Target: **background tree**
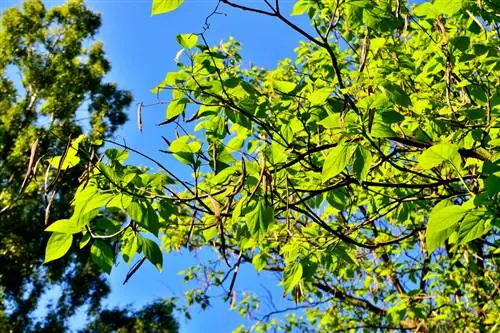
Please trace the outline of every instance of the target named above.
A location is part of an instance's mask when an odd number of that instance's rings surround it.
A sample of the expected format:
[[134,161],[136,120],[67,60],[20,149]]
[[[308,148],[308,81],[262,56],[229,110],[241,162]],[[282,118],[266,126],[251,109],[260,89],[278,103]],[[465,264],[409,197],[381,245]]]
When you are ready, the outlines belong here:
[[173,312],[174,308],[171,304],[159,301],[157,301],[146,306],[138,311],[130,311],[118,308],[110,310],[104,310],[100,312],[92,322],[88,324],[86,328],[80,331],[82,333],[88,333],[92,332],[101,333],[109,333],[113,332],[122,333],[174,333],[178,332],[178,325],[173,316]]
[[[132,101],[131,94],[104,80],[111,67],[105,56],[102,43],[92,40],[101,24],[100,16],[86,8],[82,1],[77,0],[46,10],[41,0],[26,0],[20,8],[9,8],[2,13],[0,24],[0,262],[0,332],[62,332],[67,330],[67,321],[80,306],[88,305],[89,315],[99,314],[101,300],[110,292],[106,278],[91,265],[88,249],[67,257],[63,260],[42,267],[45,245],[48,236],[44,229],[49,221],[68,217],[70,202],[74,194],[74,188],[83,169],[79,167],[66,171],[58,170],[59,163],[53,160],[51,169],[42,157],[66,152],[68,138],[75,138],[86,132],[93,140],[84,147],[87,151],[95,151],[102,146],[102,139],[111,136],[115,130],[128,119],[124,111]],[[32,315],[41,297],[50,290],[60,290],[62,294],[55,297],[44,318],[39,323]],[[168,317],[164,309],[159,309],[159,315]],[[71,160],[71,152],[68,152],[66,161]],[[149,318],[136,319],[136,324]],[[176,325],[171,325],[171,332],[176,331]]]
[[[57,221],[46,230],[54,232],[46,247],[48,260],[61,258],[79,233],[91,238],[89,245],[105,270],[120,252],[128,263],[138,252],[142,258],[130,271],[131,276],[146,258],[161,269],[161,250],[214,248],[222,259],[215,268],[210,262],[185,270],[186,279],[206,279],[207,284],[186,294],[187,303],[208,307],[212,288],[223,288],[232,308],[255,320],[254,331],[285,330],[332,332],[338,331],[495,332],[500,325],[499,270],[499,128],[500,28],[497,22],[499,7],[494,1],[425,1],[410,8],[406,1],[374,0],[295,1],[291,15],[308,15],[312,28],[301,28],[283,10],[279,0],[260,4],[222,0],[214,2],[216,14],[224,5],[281,21],[302,38],[293,59],[283,59],[274,70],[242,66],[239,43],[232,40],[210,48],[203,33],[179,35],[178,71],[170,73],[154,92],[169,99],[166,123],[175,128],[177,136],[164,151],[191,169],[193,179],[183,179],[159,162],[130,147],[115,142],[118,149],[108,150],[103,161],[95,164],[81,148],[78,154],[84,164],[94,166],[90,178],[80,185],[73,204],[75,212],[70,219]],[[241,265],[252,265],[258,271],[279,274],[285,296],[297,304],[295,308],[260,313],[257,299],[241,292],[237,273]],[[129,150],[156,164],[161,170],[149,173],[123,162]],[[153,14],[171,11],[184,1],[153,0]],[[106,233],[95,223],[104,217],[116,226]],[[125,224],[111,217],[118,211],[131,217]],[[272,315],[291,311],[284,319]]]

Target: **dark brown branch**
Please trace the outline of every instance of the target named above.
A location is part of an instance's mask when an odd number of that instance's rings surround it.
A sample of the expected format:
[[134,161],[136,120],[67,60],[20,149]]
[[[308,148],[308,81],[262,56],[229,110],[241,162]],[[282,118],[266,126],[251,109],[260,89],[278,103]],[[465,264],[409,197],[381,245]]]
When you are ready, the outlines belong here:
[[342,301],[345,301],[353,305],[370,311],[378,315],[385,315],[387,312],[387,310],[380,308],[368,301],[364,299],[360,298],[347,294],[340,290],[334,287],[330,286],[325,283],[319,282],[313,282],[313,286],[319,289],[324,292],[325,292]]

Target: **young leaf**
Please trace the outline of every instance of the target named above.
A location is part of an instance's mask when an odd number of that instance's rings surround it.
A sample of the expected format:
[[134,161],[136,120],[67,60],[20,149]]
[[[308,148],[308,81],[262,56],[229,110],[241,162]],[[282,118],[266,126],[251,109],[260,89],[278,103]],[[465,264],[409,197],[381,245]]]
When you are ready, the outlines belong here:
[[460,165],[460,156],[458,152],[458,148],[456,145],[448,143],[440,143],[429,148],[422,153],[418,159],[421,167],[425,169],[430,169],[440,164],[445,161],[449,161],[457,167],[461,166]]
[[387,95],[392,102],[396,104],[404,107],[408,107],[412,105],[411,99],[409,97],[401,87],[397,85],[393,84],[384,84],[386,85],[380,87],[383,92]]
[[77,225],[73,219],[63,219],[54,222],[45,229],[45,231],[52,232],[67,234],[73,234],[78,233],[82,231],[82,228],[78,226]]
[[142,220],[138,221],[140,225],[153,234],[153,235],[158,236],[158,234],[160,226],[158,217],[155,211],[149,203],[146,203],[146,209],[144,210],[144,214]]
[[129,215],[131,219],[137,222],[142,222],[143,218],[146,213],[146,208],[139,202],[135,200],[134,200],[126,207],[126,211],[128,215]]
[[281,92],[285,93],[289,93],[293,91],[296,87],[296,84],[293,82],[286,81],[282,81],[276,80],[277,81],[273,81],[273,87]]
[[148,260],[160,271],[162,270],[163,256],[160,248],[157,244],[157,243],[149,239],[143,238],[141,240],[141,247],[142,251]]
[[185,0],[152,0],[152,6],[151,15],[156,15],[166,13],[174,10],[178,8],[184,1]]
[[169,103],[167,110],[166,117],[169,122],[173,120],[181,114],[185,110],[186,104],[184,100],[174,100]]
[[369,150],[360,145],[356,149],[354,156],[353,170],[356,176],[359,181],[364,181],[366,178],[369,172],[372,160],[372,156]]
[[113,250],[110,245],[106,242],[102,240],[96,240],[92,245],[90,250],[91,254],[91,258],[93,262],[97,264],[102,270],[109,274],[111,272],[114,261],[114,255]]
[[139,245],[138,239],[136,236],[132,236],[123,241],[121,249],[123,259],[127,264],[130,263],[130,262],[137,252]]
[[66,254],[71,247],[73,238],[72,234],[64,233],[60,233],[54,232],[49,239],[47,244],[44,263],[46,263],[60,258]]
[[460,224],[458,232],[460,240],[460,244],[464,244],[478,238],[482,236],[486,233],[491,229],[490,220],[486,213],[486,209],[476,209],[471,211],[465,216],[463,220]]
[[284,272],[284,290],[285,294],[287,294],[292,291],[292,290],[299,282],[302,277],[303,273],[303,268],[301,263],[299,262],[294,262],[293,265],[287,267]]
[[430,214],[427,226],[426,235],[426,244],[428,252],[431,253],[437,248],[443,245],[445,241],[455,229],[460,221],[461,221],[470,209],[471,207],[454,205],[446,206],[450,201],[444,201],[434,207]]
[[188,49],[192,48],[196,45],[198,38],[199,37],[195,34],[179,34],[181,35],[177,35],[176,38],[177,42],[184,48]]
[[323,105],[331,93],[331,89],[325,88],[321,88],[323,89],[316,90],[309,95],[308,99],[312,106],[316,105]]
[[325,182],[334,177],[344,170],[349,163],[354,152],[357,146],[347,143],[341,143],[337,147],[333,148],[327,156],[323,165],[322,174],[322,181]]
[[396,136],[396,134],[389,124],[378,122],[374,122],[372,127],[371,134],[373,137],[378,138],[385,138],[392,137]]
[[251,235],[260,238],[264,235],[270,225],[274,220],[274,213],[273,208],[266,205],[265,199],[261,197],[258,200],[256,207],[249,213],[245,217],[247,225]]
[[460,0],[435,0],[433,6],[435,12],[445,14],[451,16],[458,12],[462,7],[462,1]]

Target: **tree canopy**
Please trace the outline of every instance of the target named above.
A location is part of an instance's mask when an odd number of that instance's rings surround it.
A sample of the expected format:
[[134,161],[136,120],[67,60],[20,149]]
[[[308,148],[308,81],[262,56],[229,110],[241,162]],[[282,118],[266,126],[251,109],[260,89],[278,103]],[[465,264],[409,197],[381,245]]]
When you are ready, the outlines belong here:
[[[131,269],[129,278],[146,259],[162,269],[162,252],[211,248],[221,255],[217,266],[208,263],[186,270],[186,279],[206,279],[209,286],[187,292],[186,301],[206,307],[211,301],[208,290],[223,289],[232,308],[256,321],[252,327],[236,327],[236,332],[278,330],[308,332],[408,331],[421,332],[497,332],[499,325],[499,193],[500,34],[498,3],[489,0],[465,1],[436,0],[410,4],[403,0],[296,0],[290,14],[279,1],[247,2],[214,0],[214,12],[206,14],[210,21],[222,6],[268,17],[288,26],[299,37],[293,58],[283,59],[275,69],[243,66],[240,43],[232,38],[214,47],[207,44],[205,36],[208,32],[178,35],[177,71],[170,72],[153,91],[161,101],[168,100],[165,124],[177,132],[175,140],[165,139],[165,152],[191,171],[191,179],[182,179],[177,171],[131,147],[109,140],[116,148],[108,149],[99,163],[81,148],[71,146],[86,172],[72,202],[73,216],[53,222],[46,230],[52,233],[46,249],[46,263],[64,256],[73,243],[87,250],[104,271],[109,271],[120,254],[126,262],[141,258]],[[242,292],[246,286],[238,284],[238,268],[250,264],[258,271],[279,274],[284,297],[294,301],[297,307],[261,315],[257,298]],[[184,1],[152,0],[153,15],[175,10]],[[148,171],[126,163],[128,153],[138,154],[156,166]],[[293,18],[302,15],[309,17],[310,27],[300,27]],[[77,166],[62,163],[57,169],[63,171]],[[127,214],[127,220],[113,218],[117,214]],[[272,315],[289,311],[283,318]]]
[[[128,119],[124,111],[132,101],[131,93],[118,88],[116,84],[103,79],[112,67],[105,56],[102,42],[93,40],[101,24],[100,16],[90,10],[79,0],[69,1],[65,4],[47,9],[40,0],[26,0],[20,8],[14,7],[5,10],[0,17],[0,253],[0,332],[63,332],[67,330],[68,321],[82,305],[88,306],[90,316],[99,315],[102,300],[110,291],[106,277],[92,265],[88,249],[70,254],[63,260],[42,267],[48,235],[44,230],[51,221],[69,217],[68,203],[75,195],[75,186],[84,168],[75,164],[79,161],[74,151],[68,151],[67,141],[86,133],[91,140],[80,144],[80,149],[97,152],[103,144],[102,139],[109,137]],[[37,318],[36,312],[43,297],[49,297],[51,303],[47,309],[42,309],[41,318]],[[75,167],[63,171],[58,168],[69,164]],[[60,158],[48,159],[48,157],[64,154],[64,163]],[[74,141],[72,147],[76,147],[78,141]],[[173,333],[177,326],[171,326]]]

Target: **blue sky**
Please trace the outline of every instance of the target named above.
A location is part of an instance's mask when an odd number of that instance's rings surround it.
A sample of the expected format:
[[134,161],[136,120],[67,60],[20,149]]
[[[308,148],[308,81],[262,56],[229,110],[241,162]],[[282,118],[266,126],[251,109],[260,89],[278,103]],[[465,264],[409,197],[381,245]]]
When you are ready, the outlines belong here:
[[[150,12],[151,0],[86,0],[87,6],[102,14],[103,25],[97,38],[104,42],[105,49],[113,67],[108,79],[117,82],[120,87],[132,91],[135,100],[129,111],[130,121],[122,128],[117,136],[118,141],[126,140],[127,144],[159,160],[176,173],[189,177],[178,162],[157,152],[165,147],[161,135],[169,137],[174,133],[167,127],[156,127],[155,124],[165,120],[165,105],[142,109],[144,133],[138,133],[136,122],[136,103],[150,104],[156,102],[156,97],[149,90],[162,81],[166,73],[176,69],[173,58],[180,48],[174,39],[177,34],[201,31],[205,18],[215,6],[217,0],[188,0],[176,11],[168,14],[151,17]],[[294,57],[293,49],[298,45],[300,37],[283,24],[273,19],[224,7],[218,10],[226,15],[217,15],[212,18],[210,28],[206,35],[209,44],[214,45],[232,36],[243,44],[243,62],[273,69],[281,58]],[[205,251],[196,255],[192,253],[182,253],[167,255],[164,259],[164,271],[160,273],[149,263],[144,265],[125,286],[121,286],[129,267],[121,262],[111,273],[112,293],[106,303],[111,306],[123,306],[131,304],[138,307],[159,297],[181,296],[187,288],[178,272],[190,265],[214,256]],[[180,318],[181,332],[189,333],[206,332],[229,332],[242,323],[248,323],[235,312],[230,312],[228,304],[219,302],[205,312],[199,312],[195,309],[191,314],[193,319],[189,321]],[[277,280],[271,276],[258,276],[250,267],[242,267],[235,289],[253,289],[260,295],[266,294],[261,284],[273,291],[274,302],[279,306],[282,289],[277,286]],[[20,4],[21,0],[0,0],[0,9]],[[282,12],[290,12],[293,0],[281,0]],[[133,157],[128,161],[132,163],[147,165],[146,161]],[[307,28],[307,22],[300,18],[293,20]],[[239,2],[255,5],[262,4],[260,0]],[[46,1],[47,6],[61,3],[61,0]],[[77,326],[82,318],[77,318],[74,322]]]

